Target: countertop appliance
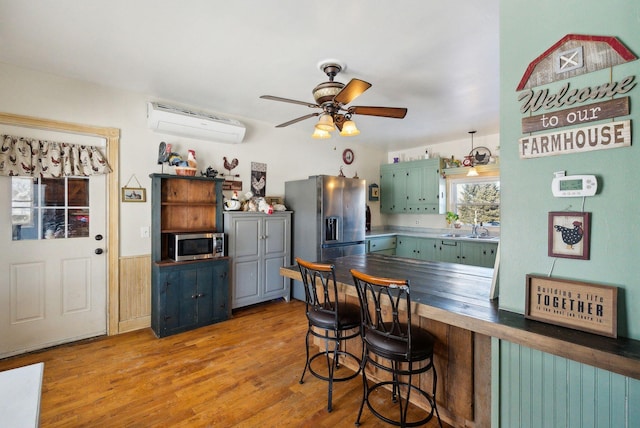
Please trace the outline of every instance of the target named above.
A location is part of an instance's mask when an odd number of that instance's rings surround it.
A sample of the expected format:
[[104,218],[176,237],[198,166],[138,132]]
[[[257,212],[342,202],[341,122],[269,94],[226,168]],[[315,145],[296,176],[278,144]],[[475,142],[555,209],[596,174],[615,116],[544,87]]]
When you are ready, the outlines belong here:
[[[292,255],[311,261],[329,261],[342,256],[365,253],[366,181],[361,179],[321,175],[302,180],[285,182],[285,205],[294,212],[292,224]],[[300,282],[294,280],[292,296],[300,300],[304,300],[304,291]]]

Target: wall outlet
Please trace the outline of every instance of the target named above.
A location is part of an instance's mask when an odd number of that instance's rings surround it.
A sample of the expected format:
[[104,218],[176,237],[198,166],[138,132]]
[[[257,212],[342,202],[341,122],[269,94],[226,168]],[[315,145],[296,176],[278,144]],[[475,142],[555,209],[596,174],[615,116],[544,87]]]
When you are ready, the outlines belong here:
[[150,228],[147,226],[140,228],[140,234],[141,238],[149,238],[150,236]]

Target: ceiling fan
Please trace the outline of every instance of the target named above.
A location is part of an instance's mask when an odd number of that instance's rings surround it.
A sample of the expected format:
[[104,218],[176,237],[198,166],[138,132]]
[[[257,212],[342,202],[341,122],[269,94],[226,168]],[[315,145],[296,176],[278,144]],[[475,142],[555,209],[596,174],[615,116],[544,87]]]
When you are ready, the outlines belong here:
[[312,92],[316,103],[312,103],[268,95],[263,95],[259,98],[302,105],[322,111],[308,114],[277,125],[277,128],[285,127],[312,117],[320,116],[319,120],[315,126],[314,138],[330,138],[329,132],[338,129],[341,135],[357,135],[359,132],[351,119],[352,115],[364,115],[404,119],[407,112],[407,108],[359,106],[346,106],[372,86],[369,82],[354,78],[346,84],[334,80],[335,76],[347,66],[335,60],[322,62],[317,66],[328,76],[329,81],[321,83],[314,88]]

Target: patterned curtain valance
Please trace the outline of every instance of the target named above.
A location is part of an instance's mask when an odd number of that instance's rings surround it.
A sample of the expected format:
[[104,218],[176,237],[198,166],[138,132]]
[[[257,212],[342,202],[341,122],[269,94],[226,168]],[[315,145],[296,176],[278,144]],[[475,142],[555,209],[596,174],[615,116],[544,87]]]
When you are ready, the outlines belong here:
[[92,146],[58,142],[44,141],[7,135],[2,135],[0,151],[0,175],[11,176],[24,176],[50,178],[57,178],[65,176],[86,176],[106,174],[112,171],[98,147]]

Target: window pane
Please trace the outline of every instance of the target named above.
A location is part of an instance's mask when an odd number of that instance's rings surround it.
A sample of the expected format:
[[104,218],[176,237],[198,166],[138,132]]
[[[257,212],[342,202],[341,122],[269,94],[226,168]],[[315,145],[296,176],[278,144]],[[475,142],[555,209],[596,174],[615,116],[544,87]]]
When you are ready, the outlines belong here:
[[68,236],[69,238],[76,237],[89,237],[89,209],[70,209],[68,216],[68,223],[69,227]]
[[41,180],[42,185],[44,190],[43,198],[43,205],[51,207],[52,206],[59,206],[61,207],[65,205],[65,179],[51,179],[47,178]]
[[65,229],[65,209],[42,209],[42,236],[46,239],[52,239],[63,238],[66,236]]
[[68,206],[73,207],[89,207],[89,183],[88,179],[82,178],[68,178]]

